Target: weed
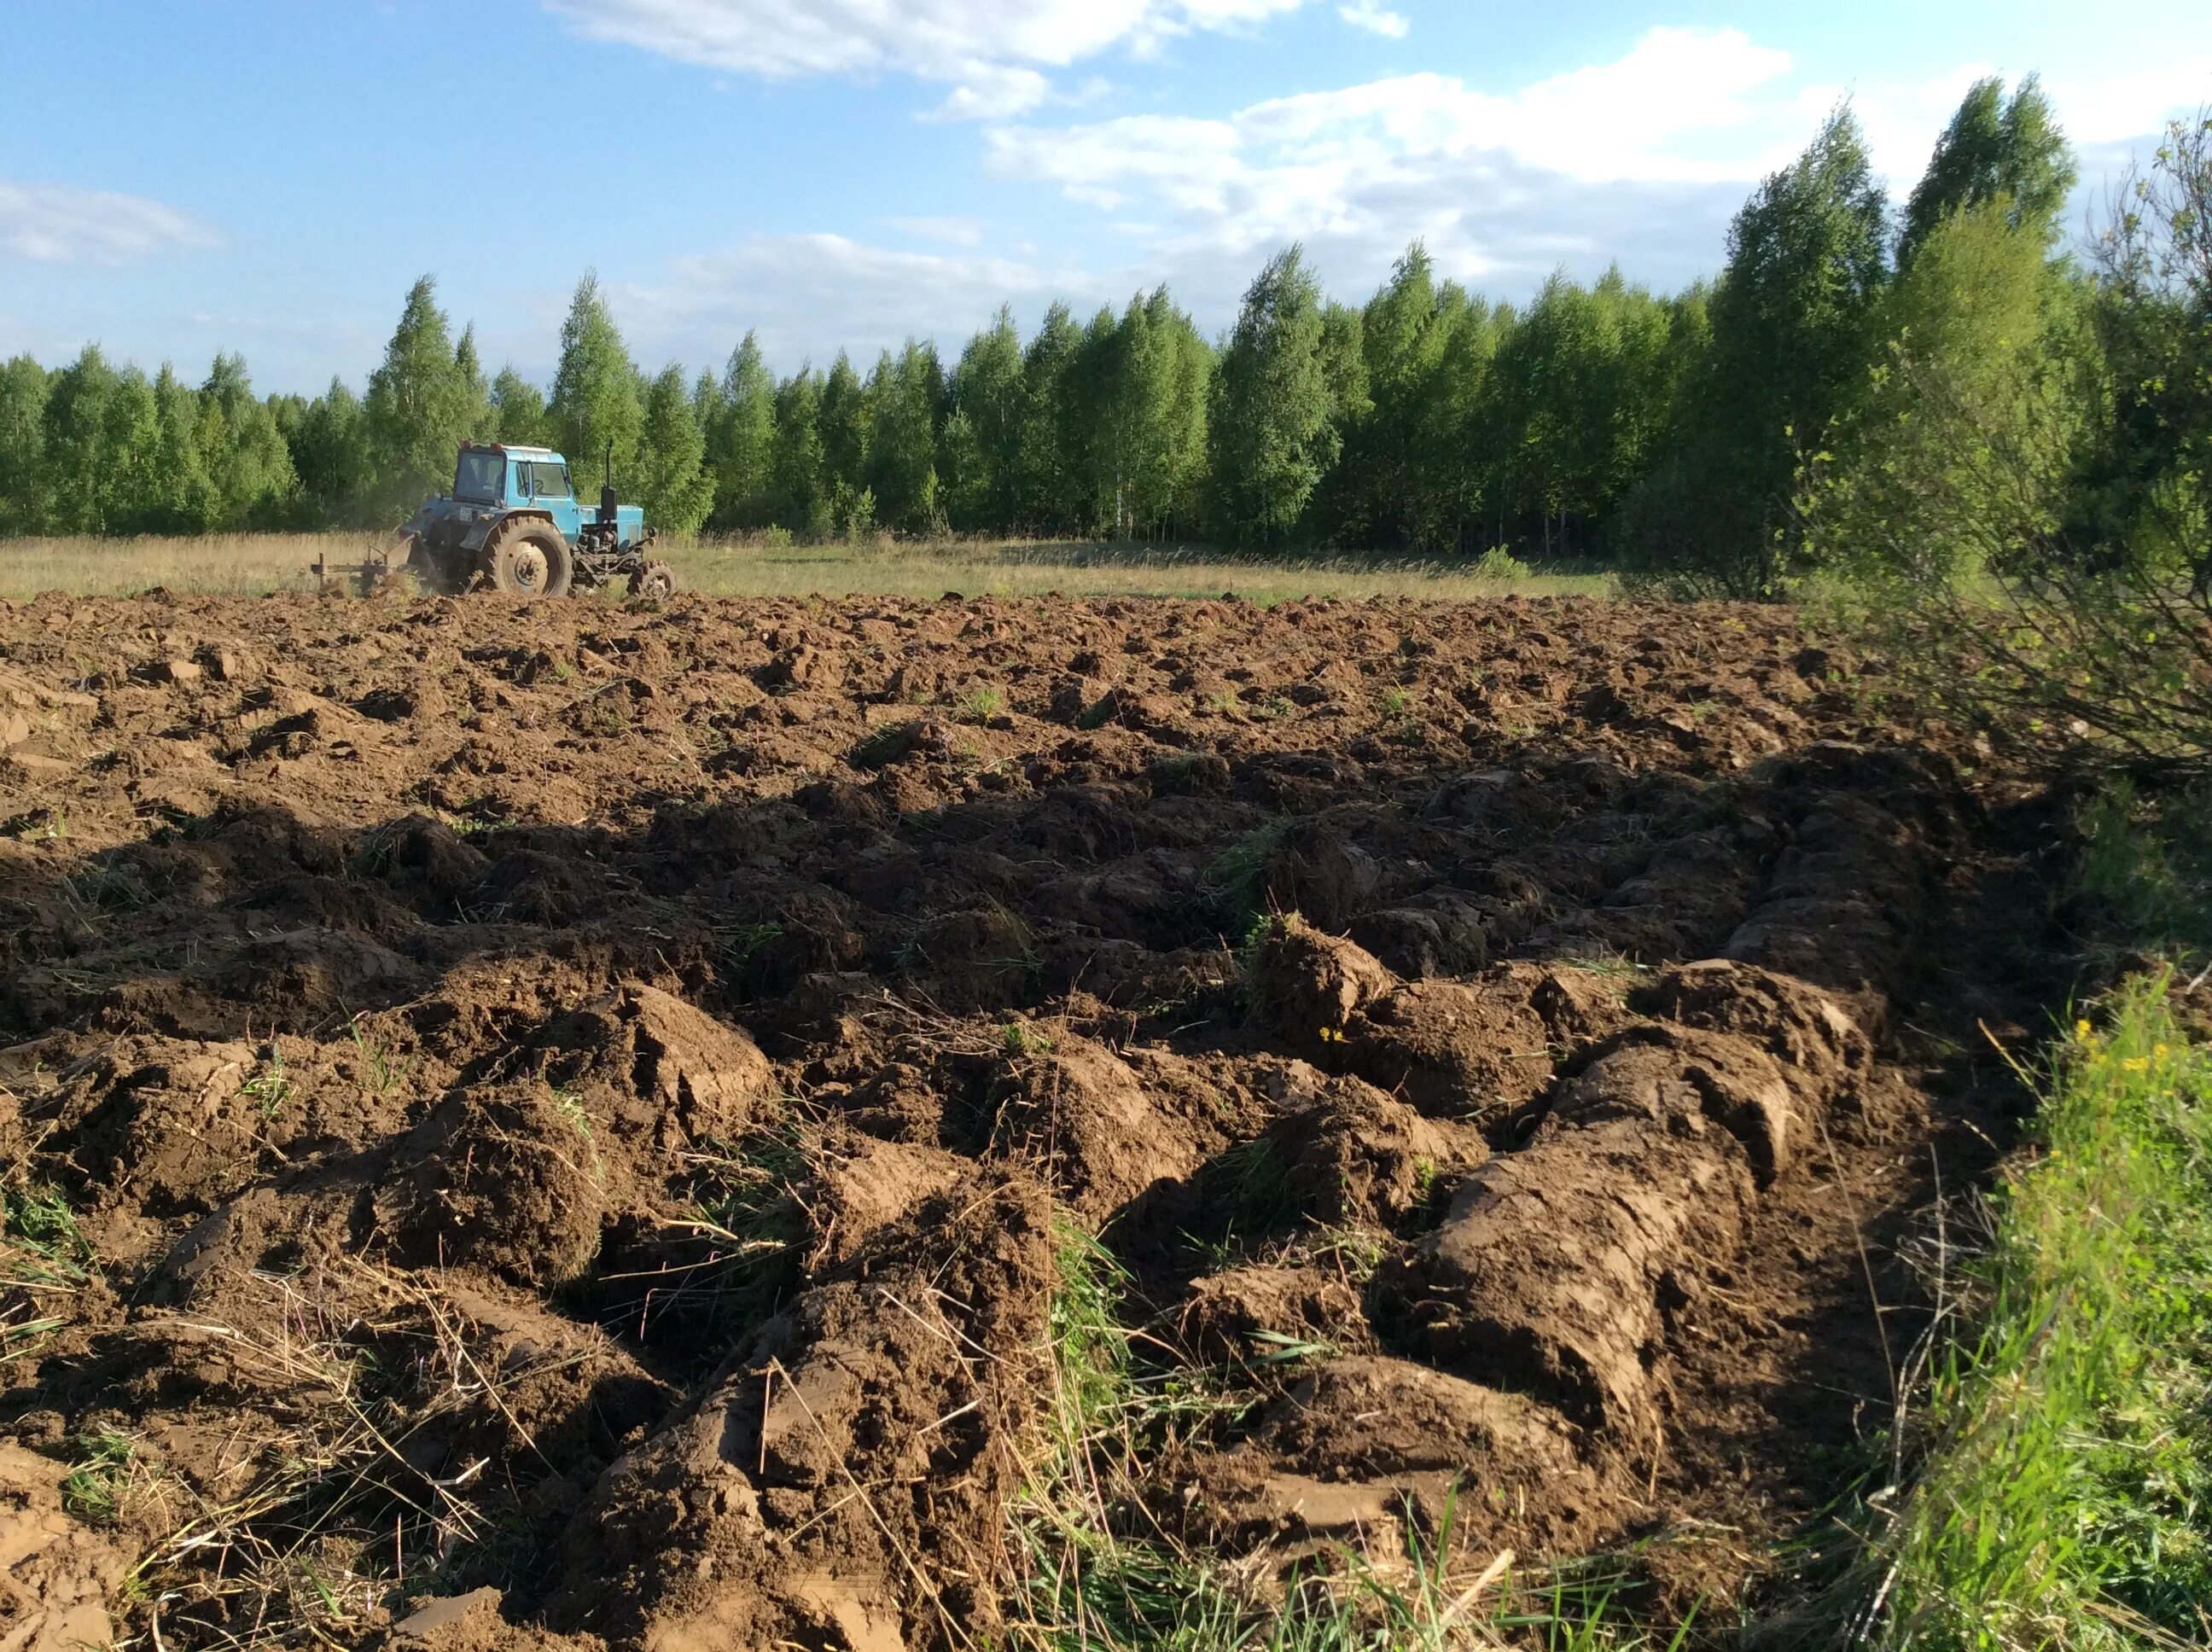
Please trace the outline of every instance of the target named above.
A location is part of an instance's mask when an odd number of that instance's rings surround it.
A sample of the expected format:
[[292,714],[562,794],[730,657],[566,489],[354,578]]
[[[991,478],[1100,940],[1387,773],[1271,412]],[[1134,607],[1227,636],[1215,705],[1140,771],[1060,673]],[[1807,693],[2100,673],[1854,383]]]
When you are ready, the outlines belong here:
[[752,1132],[733,1146],[720,1146],[690,1157],[693,1210],[690,1217],[665,1221],[661,1260],[648,1271],[603,1275],[602,1283],[617,1287],[612,1315],[629,1333],[682,1353],[718,1359],[733,1339],[769,1313],[793,1273],[807,1225],[797,1188],[809,1173],[806,1139],[798,1121],[787,1120]]
[[1525,582],[1534,577],[1533,570],[1528,563],[1515,556],[1506,547],[1496,546],[1486,550],[1469,570],[1478,579],[1515,583]]
[[52,1187],[0,1187],[0,1232],[9,1241],[29,1248],[53,1263],[76,1266],[90,1261],[93,1253],[64,1196]]
[[1594,952],[1559,957],[1553,961],[1557,966],[1598,976],[1617,984],[1622,990],[1650,972],[1647,966],[1620,952]]
[[21,841],[49,841],[64,839],[67,835],[65,814],[58,805],[32,809],[10,817],[0,824],[0,831]]
[[[1235,1423],[1255,1402],[1251,1390],[1228,1392],[1188,1369],[1140,1370],[1118,1315],[1130,1280],[1100,1243],[1063,1218],[1056,1229],[1056,1285],[1049,1303],[1048,1364],[1053,1400],[1009,1513],[1008,1574],[1002,1594],[1022,1608],[1008,1643],[1026,1652],[1109,1652],[1170,1647],[1180,1652],[1485,1652],[1518,1641],[1558,1652],[1629,1652],[1647,1643],[1608,1625],[1609,1599],[1565,1587],[1515,1588],[1508,1555],[1472,1576],[1455,1569],[1454,1500],[1433,1534],[1410,1519],[1403,1559],[1376,1562],[1348,1549],[1327,1557],[1312,1573],[1293,1576],[1279,1606],[1261,1606],[1214,1555],[1188,1547],[1134,1514],[1145,1505],[1134,1491],[1144,1465],[1186,1440]],[[1312,1357],[1320,1347],[1283,1340],[1272,1351],[1285,1361]]]
[[1249,994],[1255,990],[1264,951],[1270,943],[1288,932],[1288,920],[1281,915],[1255,913],[1244,928],[1235,953],[1238,975]]
[[95,1524],[112,1523],[118,1517],[120,1500],[136,1454],[131,1436],[104,1428],[78,1436],[80,1457],[61,1485],[64,1506],[72,1514]]
[[1309,1236],[1301,1236],[1301,1254],[1316,1262],[1332,1266],[1352,1285],[1363,1286],[1374,1276],[1390,1251],[1391,1242],[1388,1236],[1369,1228],[1349,1224],[1341,1227],[1321,1229]]
[[913,749],[918,735],[919,723],[912,720],[887,724],[866,734],[854,745],[848,756],[848,762],[854,768],[865,770],[879,769],[903,756]]
[[1220,1213],[1221,1225],[1230,1231],[1267,1232],[1284,1229],[1296,1222],[1300,1213],[1279,1156],[1271,1142],[1261,1137],[1237,1142],[1215,1157],[1200,1172],[1207,1208]]
[[271,1043],[267,1064],[240,1086],[240,1092],[252,1099],[258,1114],[264,1123],[275,1121],[291,1093],[291,1084],[285,1069],[281,1048]]
[[605,738],[617,738],[627,732],[630,726],[626,708],[603,689],[592,695],[580,714],[580,726],[585,732]]
[[1034,1055],[1049,1054],[1054,1047],[1051,1037],[1018,1021],[1010,1021],[1003,1027],[1001,1044],[1004,1054],[1011,1060],[1018,1060]]
[[590,1117],[580,1096],[570,1090],[556,1089],[550,1092],[554,1108],[562,1119],[587,1145],[594,1143],[594,1135]]
[[[501,1391],[525,1380],[522,1370],[483,1358],[466,1321],[427,1278],[354,1260],[344,1265],[356,1275],[338,1300],[376,1305],[334,1312],[331,1299],[267,1274],[249,1275],[250,1287],[277,1295],[254,1332],[204,1315],[203,1324],[254,1377],[283,1382],[292,1402],[277,1432],[238,1459],[243,1480],[219,1503],[124,1456],[128,1440],[88,1437],[76,1491],[92,1518],[125,1503],[134,1526],[154,1515],[163,1533],[144,1552],[122,1593],[134,1605],[156,1601],[177,1645],[357,1645],[374,1606],[396,1603],[395,1578],[435,1591],[518,1582],[530,1557],[503,1557],[498,1550],[502,1498],[512,1491],[469,1471],[440,1479],[421,1465],[424,1445],[489,1406],[507,1412]],[[210,1623],[249,1631],[201,1639]]]
[[977,724],[986,724],[1005,714],[1006,702],[1003,693],[995,687],[986,685],[969,689],[956,701],[955,713],[959,720]]
[[1289,827],[1287,821],[1270,821],[1248,833],[1203,870],[1200,884],[1224,933],[1253,941],[1255,923],[1262,919],[1266,865]]
[[389,823],[362,834],[346,864],[349,875],[360,880],[381,878],[391,870],[396,858],[402,829],[401,823]]
[[779,922],[767,922],[738,925],[717,931],[717,950],[726,969],[733,974],[744,971],[760,949],[782,935],[784,926]]
[[555,1112],[580,1140],[588,1157],[590,1173],[593,1180],[603,1184],[606,1179],[605,1165],[599,1153],[591,1118],[580,1095],[566,1089],[555,1088],[550,1092]]
[[1416,1201],[1425,1206],[1435,1194],[1437,1187],[1439,1171],[1435,1161],[1424,1155],[1415,1157],[1413,1167]]
[[385,1046],[365,1032],[358,1016],[349,1016],[347,1023],[349,1033],[362,1060],[363,1069],[362,1087],[369,1094],[380,1096],[388,1095],[398,1085],[402,1074]]
[[96,862],[82,867],[60,879],[59,889],[67,902],[78,913],[113,911],[136,906],[145,899],[145,892],[119,867],[109,862]]
[[35,1354],[67,1321],[48,1307],[68,1305],[89,1279],[93,1254],[64,1198],[52,1188],[0,1185],[0,1367]]
[[2123,780],[2106,787],[2083,810],[2078,822],[2083,845],[2078,878],[2083,898],[2103,921],[2140,947],[2170,947],[2189,956],[2212,953],[2212,902],[2204,898],[2212,887],[2212,788],[2145,799]]

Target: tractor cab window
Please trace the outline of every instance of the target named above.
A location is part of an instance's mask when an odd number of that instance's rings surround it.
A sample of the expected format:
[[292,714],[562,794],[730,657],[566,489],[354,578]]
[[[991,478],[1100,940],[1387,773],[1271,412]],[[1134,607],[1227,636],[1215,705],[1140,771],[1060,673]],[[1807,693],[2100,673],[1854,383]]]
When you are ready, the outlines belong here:
[[564,464],[540,461],[531,465],[531,494],[537,498],[564,499],[571,496],[572,491],[568,470]]
[[504,454],[484,452],[463,452],[459,456],[454,488],[455,500],[487,504],[503,503]]

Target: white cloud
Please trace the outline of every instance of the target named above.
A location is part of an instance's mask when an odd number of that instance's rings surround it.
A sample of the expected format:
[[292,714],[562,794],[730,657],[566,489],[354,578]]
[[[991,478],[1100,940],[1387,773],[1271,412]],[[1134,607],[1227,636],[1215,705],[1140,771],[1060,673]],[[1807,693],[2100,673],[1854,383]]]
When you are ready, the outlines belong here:
[[1270,240],[1325,235],[1426,200],[1433,213],[1480,209],[1504,172],[1548,173],[1583,185],[1627,181],[1695,185],[1753,178],[1788,154],[1804,126],[1785,98],[1756,96],[1789,73],[1789,54],[1758,46],[1740,31],[1651,30],[1623,59],[1553,77],[1505,95],[1476,91],[1456,77],[1427,72],[1255,103],[1222,120],[1146,113],[1066,127],[1000,126],[988,135],[988,165],[1000,176],[1050,182],[1075,199],[1113,211],[1140,201],[1206,222],[1228,244],[1245,248]]
[[[1329,290],[1349,300],[1370,292],[1410,239],[1424,240],[1443,273],[1516,301],[1562,264],[1586,280],[1618,258],[1633,278],[1668,289],[1718,269],[1729,221],[1759,177],[1789,161],[1841,95],[1851,95],[1895,192],[1908,191],[1978,64],[1882,83],[1820,84],[1742,31],[1656,28],[1615,60],[1495,92],[1435,72],[1269,99],[1218,117],[1152,112],[1063,124],[996,122],[983,135],[986,172],[1007,182],[1042,185],[1082,207],[1076,232],[1011,198],[977,203],[982,216],[887,216],[877,221],[902,240],[889,247],[835,234],[761,234],[728,250],[674,260],[659,279],[622,285],[613,297],[641,358],[719,361],[750,327],[783,370],[848,346],[862,366],[908,337],[934,337],[947,357],[1005,301],[1032,328],[1050,301],[1065,298],[1082,312],[1164,281],[1208,331],[1225,325],[1259,262],[1287,240],[1302,240]],[[2047,76],[2062,120],[2080,140],[2151,131],[2161,109],[2188,104],[2204,68],[2180,63],[2168,74],[2124,86]],[[1260,17],[1279,0],[1227,0],[1181,9],[1192,27]],[[1152,0],[1102,0],[1133,17]],[[1146,45],[1133,26],[1115,37],[1133,51]]]
[[153,201],[125,194],[52,185],[27,185],[0,179],[0,254],[41,261],[119,264],[143,260],[164,252],[205,247],[216,244],[216,233],[187,215]]
[[988,134],[987,167],[998,176],[1048,183],[1073,199],[1123,219],[1160,222],[1131,262],[1201,290],[1231,289],[1265,252],[1292,239],[1305,242],[1327,276],[1349,291],[1374,282],[1411,238],[1422,237],[1447,273],[1514,288],[1533,285],[1560,262],[1592,275],[1615,254],[1654,282],[1683,282],[1713,266],[1728,217],[1751,180],[1788,157],[1811,127],[1792,102],[1788,54],[1758,46],[1740,31],[1651,30],[1625,57],[1500,94],[1479,91],[1454,76],[1426,72],[1264,100],[1217,119],[1151,113],[1057,127],[1002,125]]
[[1024,112],[1047,100],[1052,87],[1048,76],[1034,70],[977,63],[963,70],[961,82],[930,115],[934,120],[1000,119]]
[[1381,8],[1379,0],[1353,0],[1353,3],[1339,6],[1339,15],[1346,23],[1389,39],[1403,39],[1409,33],[1410,23],[1404,15]]
[[915,237],[965,248],[980,246],[984,236],[984,224],[975,217],[950,216],[892,216],[883,221],[890,227]]
[[[1350,291],[1376,280],[1408,240],[1419,235],[1448,273],[1523,290],[1562,262],[1587,277],[1617,257],[1639,278],[1668,285],[1717,268],[1728,219],[1759,178],[1788,163],[1841,97],[1851,96],[1879,168],[1899,196],[1909,191],[1966,87],[1988,67],[1972,63],[1922,78],[1846,87],[1808,83],[1787,52],[1761,46],[1740,29],[1652,28],[1624,56],[1504,92],[1480,91],[1456,76],[1424,72],[1256,102],[1218,119],[1149,113],[1061,126],[1003,124],[988,133],[986,167],[1000,178],[1041,182],[1120,220],[1158,222],[1131,261],[1177,280],[1220,282],[1286,240],[1304,240],[1326,275]],[[2175,62],[2117,81],[2045,76],[2062,123],[2084,145],[2147,132],[2212,90],[2212,61],[2177,56]]]
[[689,63],[775,77],[901,73],[953,86],[937,113],[945,118],[1004,118],[1040,106],[1052,94],[1051,72],[1117,47],[1143,55],[1177,35],[1252,25],[1303,4],[1304,0],[543,0],[586,38],[623,43]]

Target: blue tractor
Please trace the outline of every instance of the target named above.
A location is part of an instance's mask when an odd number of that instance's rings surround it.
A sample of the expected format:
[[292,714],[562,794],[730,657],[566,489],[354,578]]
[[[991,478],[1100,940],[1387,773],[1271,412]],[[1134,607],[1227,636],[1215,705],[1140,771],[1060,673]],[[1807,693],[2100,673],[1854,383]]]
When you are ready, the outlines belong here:
[[526,598],[567,594],[626,580],[630,593],[664,598],[676,589],[672,568],[650,555],[658,531],[646,529],[641,507],[620,505],[613,483],[610,443],[605,481],[596,513],[587,513],[576,499],[565,457],[541,446],[462,442],[452,494],[424,503],[402,531],[407,551],[405,568],[432,590],[454,593],[479,586]]

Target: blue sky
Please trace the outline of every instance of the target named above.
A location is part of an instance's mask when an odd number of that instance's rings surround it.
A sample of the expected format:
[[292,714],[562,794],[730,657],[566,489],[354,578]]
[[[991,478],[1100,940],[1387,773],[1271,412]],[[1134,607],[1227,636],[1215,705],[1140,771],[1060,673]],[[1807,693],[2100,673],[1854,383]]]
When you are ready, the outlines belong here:
[[474,320],[487,360],[547,377],[569,291],[593,266],[641,363],[715,364],[754,326],[777,368],[933,335],[950,353],[1006,299],[1027,330],[1055,296],[1086,310],[1164,280],[1209,330],[1225,325],[1252,270],[1284,240],[1303,238],[1333,294],[1363,298],[1417,234],[1447,272],[1498,298],[1522,298],[1559,265],[1587,277],[1617,258],[1632,278],[1669,288],[1718,269],[1728,219],[1757,179],[1795,153],[1838,97],[1851,95],[1894,192],[1905,191],[1963,88],[1978,73],[2040,70],[2093,179],[2103,179],[2168,116],[2212,100],[2212,14],[2200,0],[2138,0],[2123,11],[2075,3],[1863,0],[1850,7],[1385,0],[0,0],[0,352],[61,361],[93,339],[117,355],[198,374],[217,348],[243,351],[261,389],[315,391],[334,374],[362,383],[416,274],[432,272],[456,321]]

